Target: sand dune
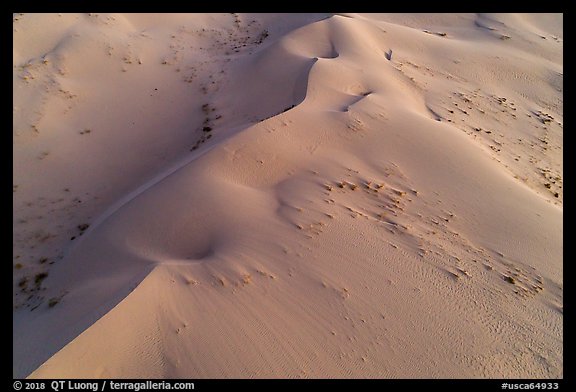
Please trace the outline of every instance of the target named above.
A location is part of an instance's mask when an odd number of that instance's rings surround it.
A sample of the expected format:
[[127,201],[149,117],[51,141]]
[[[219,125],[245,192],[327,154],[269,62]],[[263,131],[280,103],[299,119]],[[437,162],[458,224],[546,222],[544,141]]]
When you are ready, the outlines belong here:
[[15,14],[14,19],[14,301],[14,377],[59,378],[563,378],[563,138],[563,15],[508,14]]

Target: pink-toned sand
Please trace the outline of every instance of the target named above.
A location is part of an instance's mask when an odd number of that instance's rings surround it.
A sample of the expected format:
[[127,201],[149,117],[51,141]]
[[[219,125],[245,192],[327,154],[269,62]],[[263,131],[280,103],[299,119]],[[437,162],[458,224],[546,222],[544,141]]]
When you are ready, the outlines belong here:
[[480,14],[15,14],[13,20],[14,249],[13,377],[48,378],[563,378],[563,161],[563,14]]

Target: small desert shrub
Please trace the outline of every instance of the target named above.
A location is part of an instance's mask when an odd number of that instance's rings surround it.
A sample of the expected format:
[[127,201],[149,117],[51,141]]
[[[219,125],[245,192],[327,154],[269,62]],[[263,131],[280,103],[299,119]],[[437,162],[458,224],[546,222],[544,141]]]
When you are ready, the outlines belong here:
[[27,285],[28,281],[28,278],[24,277],[19,281],[18,285],[21,289],[25,289]]
[[35,277],[35,284],[38,286],[40,286],[42,282],[48,275],[48,273],[44,272],[40,273],[38,273]]
[[51,298],[48,303],[48,305],[51,309],[53,307],[60,302],[60,298]]

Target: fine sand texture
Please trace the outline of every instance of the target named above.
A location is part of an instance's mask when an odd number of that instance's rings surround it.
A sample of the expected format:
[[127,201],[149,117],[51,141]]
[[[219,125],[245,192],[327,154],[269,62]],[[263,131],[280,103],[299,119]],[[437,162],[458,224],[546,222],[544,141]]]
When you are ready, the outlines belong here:
[[23,378],[563,378],[563,14],[13,14],[13,377]]

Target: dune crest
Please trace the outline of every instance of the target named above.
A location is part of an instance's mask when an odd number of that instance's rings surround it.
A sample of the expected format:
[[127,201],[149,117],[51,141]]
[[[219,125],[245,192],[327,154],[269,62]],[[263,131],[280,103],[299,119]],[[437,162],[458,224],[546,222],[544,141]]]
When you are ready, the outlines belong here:
[[166,14],[156,17],[134,14],[18,14],[14,15],[14,377],[49,378],[555,378],[563,377],[562,155],[563,111],[562,15],[384,14]]

